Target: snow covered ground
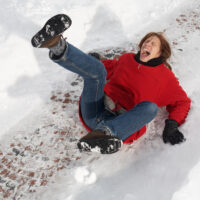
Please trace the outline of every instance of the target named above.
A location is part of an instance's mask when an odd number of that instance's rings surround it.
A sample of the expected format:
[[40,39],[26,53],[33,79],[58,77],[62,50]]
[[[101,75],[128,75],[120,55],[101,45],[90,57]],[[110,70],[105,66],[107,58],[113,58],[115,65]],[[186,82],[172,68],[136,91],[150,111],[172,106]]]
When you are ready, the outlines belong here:
[[[199,104],[200,94],[200,61],[198,57],[200,53],[200,2],[196,0],[167,0],[163,1],[155,0],[148,1],[144,0],[137,1],[133,0],[116,1],[106,0],[71,0],[58,2],[51,0],[9,0],[1,3],[0,12],[1,19],[0,28],[0,128],[0,199],[67,200],[113,199],[118,200],[199,200],[200,196],[200,144],[199,130],[200,108]],[[74,20],[71,27],[65,34],[69,41],[86,52],[96,50],[109,49],[119,47],[127,49],[136,48],[137,44],[146,33],[152,31],[164,31],[171,44],[173,51],[173,55],[170,63],[181,84],[192,100],[191,110],[185,124],[180,129],[188,139],[184,144],[173,146],[164,144],[161,139],[164,119],[168,116],[164,109],[160,109],[157,117],[148,127],[147,134],[131,145],[126,146],[118,153],[111,155],[101,155],[94,153],[80,153],[76,147],[76,141],[81,137],[81,133],[86,133],[79,121],[77,112],[78,108],[77,104],[83,83],[80,78],[56,65],[49,60],[47,50],[33,49],[30,44],[31,37],[44,23],[47,19],[58,13],[66,13]]]

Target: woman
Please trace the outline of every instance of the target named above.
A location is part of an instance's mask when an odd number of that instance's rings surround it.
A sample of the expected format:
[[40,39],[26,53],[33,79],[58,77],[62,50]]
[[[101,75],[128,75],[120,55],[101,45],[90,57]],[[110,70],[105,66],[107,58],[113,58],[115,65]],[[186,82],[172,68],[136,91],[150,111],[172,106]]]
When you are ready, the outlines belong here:
[[177,128],[184,122],[190,108],[190,100],[179,84],[176,78],[170,69],[167,59],[171,56],[171,51],[168,41],[159,33],[149,33],[142,39],[139,45],[140,50],[137,54],[129,53],[125,53],[117,60],[106,60],[102,62],[90,55],[84,53],[70,44],[63,39],[62,34],[71,24],[71,19],[66,15],[60,14],[49,19],[44,26],[32,39],[32,46],[40,48],[50,48],[50,58],[56,63],[69,70],[82,76],[84,80],[84,86],[80,102],[80,112],[81,120],[90,132],[86,136],[82,137],[78,143],[79,149],[83,151],[90,151],[98,149],[102,153],[113,153],[119,150],[123,142],[131,142],[141,136],[145,131],[145,125],[155,118],[159,107],[166,106],[169,113],[168,119],[165,122],[165,127],[163,133],[163,141],[173,145],[183,142],[185,139],[183,135]]

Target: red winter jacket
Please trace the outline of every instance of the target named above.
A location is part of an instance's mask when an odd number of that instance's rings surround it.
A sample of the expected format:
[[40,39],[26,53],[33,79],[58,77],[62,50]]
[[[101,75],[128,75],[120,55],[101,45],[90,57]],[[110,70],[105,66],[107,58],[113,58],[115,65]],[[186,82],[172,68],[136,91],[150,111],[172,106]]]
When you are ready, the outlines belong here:
[[[165,106],[169,114],[168,118],[176,120],[180,126],[184,122],[190,108],[191,100],[187,96],[185,92],[179,84],[177,79],[171,70],[170,70],[163,64],[158,65],[154,67],[146,66],[138,63],[134,58],[135,54],[131,53],[127,53],[120,56],[119,60],[104,60],[103,63],[107,71],[107,78],[108,82],[106,83],[104,91],[115,103],[117,105],[119,105],[127,110],[131,109],[137,104],[143,101],[150,101],[155,103],[159,107]],[[138,131],[130,136],[123,142],[130,143],[138,138],[145,133],[146,127],[144,127]],[[80,112],[81,121],[84,123],[81,116]],[[85,127],[90,131],[90,130],[86,125]]]

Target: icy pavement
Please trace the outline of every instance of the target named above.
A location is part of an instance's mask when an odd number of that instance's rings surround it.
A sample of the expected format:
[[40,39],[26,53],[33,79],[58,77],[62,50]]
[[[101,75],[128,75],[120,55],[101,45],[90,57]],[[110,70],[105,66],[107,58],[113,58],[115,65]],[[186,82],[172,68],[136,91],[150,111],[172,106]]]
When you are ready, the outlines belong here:
[[[76,124],[77,119],[74,118],[74,112],[77,112],[77,105],[73,111],[67,113],[67,109],[73,105],[78,103],[78,97],[74,97],[74,91],[63,93],[58,91],[52,93],[50,102],[40,110],[35,111],[38,112],[28,120],[23,120],[21,123],[27,124],[23,126],[30,126],[30,131],[27,127],[23,130],[22,126],[19,125],[19,131],[16,127],[12,129],[13,133],[13,137],[9,139],[9,143],[1,144],[0,149],[0,199],[4,198],[15,199],[31,199],[32,194],[40,187],[45,187],[48,183],[53,181],[55,176],[59,171],[73,166],[73,163],[80,159],[81,155],[76,146],[79,135],[83,131],[80,123]],[[31,120],[33,122],[29,124]]]

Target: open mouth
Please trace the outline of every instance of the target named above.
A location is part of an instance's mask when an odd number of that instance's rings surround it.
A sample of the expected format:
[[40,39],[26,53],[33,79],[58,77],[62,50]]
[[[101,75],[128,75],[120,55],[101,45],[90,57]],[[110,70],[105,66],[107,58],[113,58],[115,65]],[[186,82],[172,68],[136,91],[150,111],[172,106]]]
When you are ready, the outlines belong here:
[[146,49],[142,49],[140,53],[140,60],[144,62],[146,62],[150,59],[149,55],[150,57],[151,53],[150,51]]
[[146,57],[150,55],[151,54],[148,50],[144,50],[141,52],[142,56]]

